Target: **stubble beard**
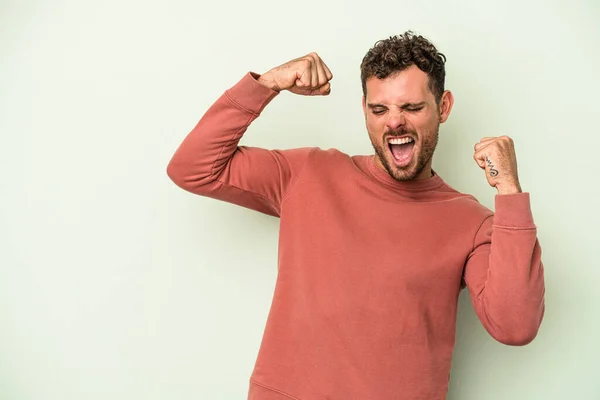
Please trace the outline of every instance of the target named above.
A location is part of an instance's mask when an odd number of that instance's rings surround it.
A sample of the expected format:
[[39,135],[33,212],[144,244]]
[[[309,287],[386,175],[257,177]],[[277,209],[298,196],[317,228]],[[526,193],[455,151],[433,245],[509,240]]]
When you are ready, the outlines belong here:
[[393,178],[398,181],[405,181],[414,180],[420,174],[431,159],[437,146],[439,137],[439,123],[434,129],[435,135],[427,134],[423,136],[427,139],[419,139],[419,148],[412,151],[418,151],[417,158],[417,162],[406,167],[397,167],[390,158],[392,156],[387,145],[387,137],[392,136],[400,136],[409,133],[416,138],[416,133],[402,130],[394,131],[390,131],[385,134],[382,139],[381,144],[376,144],[371,134],[369,136],[372,144],[377,156],[388,173]]

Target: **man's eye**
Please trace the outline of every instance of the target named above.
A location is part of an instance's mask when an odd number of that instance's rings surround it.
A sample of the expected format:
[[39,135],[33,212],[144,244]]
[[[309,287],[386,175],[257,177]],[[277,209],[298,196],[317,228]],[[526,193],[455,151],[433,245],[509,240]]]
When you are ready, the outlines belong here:
[[373,114],[378,115],[382,114],[386,111],[384,110],[373,110]]
[[410,112],[415,112],[419,111],[423,109],[423,107],[417,107],[413,108],[407,108],[406,110]]

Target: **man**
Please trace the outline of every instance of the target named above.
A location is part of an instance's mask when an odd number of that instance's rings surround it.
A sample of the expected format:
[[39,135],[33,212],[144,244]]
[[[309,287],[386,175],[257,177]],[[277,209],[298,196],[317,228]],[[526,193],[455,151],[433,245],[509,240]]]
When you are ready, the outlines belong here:
[[487,137],[475,146],[474,159],[485,172],[488,183],[497,189],[494,214],[469,195],[462,194],[447,185],[431,167],[440,124],[446,121],[454,104],[451,92],[444,90],[445,58],[427,39],[409,32],[376,43],[361,63],[364,114],[375,155],[349,156],[335,149],[303,148],[278,151],[237,145],[241,136],[267,105],[282,91],[303,95],[329,95],[332,72],[316,53],[287,62],[261,75],[250,72],[216,101],[179,147],[168,166],[168,174],[177,185],[190,192],[236,204],[280,218],[279,266],[274,296],[249,388],[249,400],[387,400],[444,399],[447,392],[455,334],[457,303],[460,290],[468,286],[475,311],[487,331],[497,340],[508,345],[525,345],[534,339],[543,318],[545,290],[540,248],[527,194],[521,191],[513,142],[509,137]]

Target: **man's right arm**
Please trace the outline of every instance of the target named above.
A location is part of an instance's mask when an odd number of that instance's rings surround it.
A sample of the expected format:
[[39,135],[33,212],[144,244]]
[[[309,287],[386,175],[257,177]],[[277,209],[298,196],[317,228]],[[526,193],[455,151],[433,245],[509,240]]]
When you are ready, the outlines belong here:
[[213,104],[183,141],[174,154],[167,168],[168,175],[175,184],[192,193],[232,203],[278,217],[281,202],[292,179],[297,176],[311,149],[295,149],[281,151],[242,146],[237,145],[249,126],[278,93],[258,82],[258,74],[248,73],[238,83],[228,90]]
[[331,72],[315,52],[275,68],[262,75],[248,73],[235,85],[224,93],[209,109],[177,149],[168,166],[167,173],[174,183],[192,193],[225,201],[275,216],[279,216],[283,199],[308,158],[312,149],[306,148],[287,150],[268,150],[255,147],[238,146],[240,139],[250,125],[274,97],[283,90],[302,95],[329,95]]

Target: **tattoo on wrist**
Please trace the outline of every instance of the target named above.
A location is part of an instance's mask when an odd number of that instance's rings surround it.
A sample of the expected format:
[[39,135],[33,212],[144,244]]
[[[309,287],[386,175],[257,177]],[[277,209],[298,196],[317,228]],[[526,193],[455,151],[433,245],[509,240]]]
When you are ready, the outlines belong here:
[[491,161],[486,155],[486,161],[488,165],[490,173],[490,174],[492,177],[496,177],[498,174],[498,172],[494,167]]

